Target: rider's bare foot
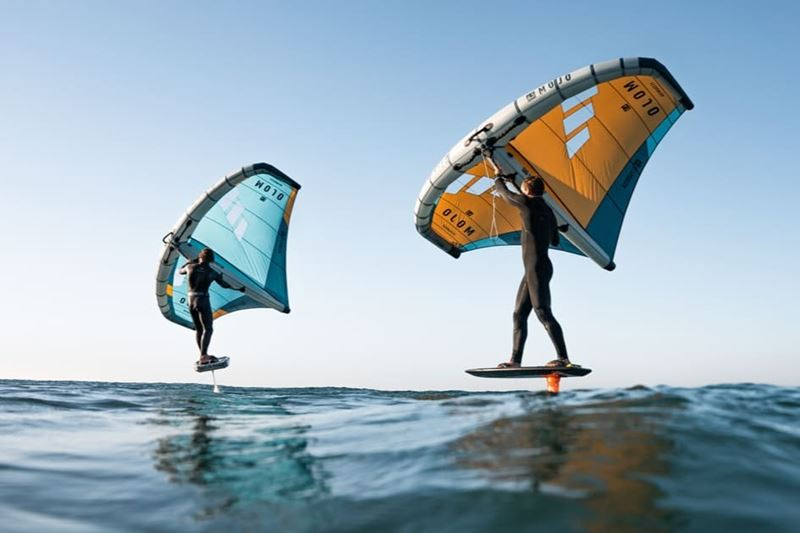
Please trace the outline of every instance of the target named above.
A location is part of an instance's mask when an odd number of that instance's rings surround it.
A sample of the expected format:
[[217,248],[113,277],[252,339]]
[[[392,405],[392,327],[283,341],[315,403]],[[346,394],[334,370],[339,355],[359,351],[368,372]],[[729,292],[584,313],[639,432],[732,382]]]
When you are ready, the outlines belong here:
[[569,360],[569,359],[564,358],[566,359],[555,359],[546,363],[545,367],[567,367],[571,364]]
[[215,356],[211,355],[203,355],[200,357],[199,364],[202,365],[217,362],[217,358]]
[[502,362],[497,365],[497,368],[518,368],[522,365],[519,363],[514,361],[511,361],[507,362]]

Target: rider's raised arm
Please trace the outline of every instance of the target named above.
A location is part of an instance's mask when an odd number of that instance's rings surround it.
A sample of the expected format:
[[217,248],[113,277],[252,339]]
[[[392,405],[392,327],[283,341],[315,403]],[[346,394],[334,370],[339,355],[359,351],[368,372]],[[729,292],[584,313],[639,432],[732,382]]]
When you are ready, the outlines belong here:
[[185,275],[189,273],[188,267],[191,265],[197,264],[198,261],[195,258],[194,260],[190,260],[182,266],[179,270],[179,274],[181,275]]
[[524,195],[511,192],[506,185],[504,180],[498,177],[495,181],[495,189],[502,198],[508,202],[514,205],[519,207],[525,205],[525,197]]

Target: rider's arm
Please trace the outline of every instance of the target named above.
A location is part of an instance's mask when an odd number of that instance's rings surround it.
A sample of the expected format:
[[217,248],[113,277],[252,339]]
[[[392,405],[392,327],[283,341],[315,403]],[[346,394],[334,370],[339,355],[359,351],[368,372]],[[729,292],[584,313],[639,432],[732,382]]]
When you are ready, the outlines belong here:
[[551,237],[551,246],[557,246],[560,244],[560,240],[559,227],[555,216],[552,210],[553,209],[549,209],[549,216],[551,223],[552,232]]
[[214,271],[215,276],[214,279],[219,285],[225,288],[239,291],[240,292],[245,292],[244,286],[240,287],[234,287],[225,281],[222,276],[221,273]]
[[214,271],[214,275],[213,280],[219,284],[221,286],[228,289],[232,289],[233,287],[223,279],[223,278],[220,272]]
[[521,194],[514,193],[509,190],[502,178],[495,178],[495,189],[502,198],[508,202],[516,206],[521,206],[525,205],[525,197]]
[[179,274],[181,275],[185,275],[189,273],[188,267],[191,265],[197,264],[197,260],[195,258],[194,260],[190,260],[182,266],[179,270]]

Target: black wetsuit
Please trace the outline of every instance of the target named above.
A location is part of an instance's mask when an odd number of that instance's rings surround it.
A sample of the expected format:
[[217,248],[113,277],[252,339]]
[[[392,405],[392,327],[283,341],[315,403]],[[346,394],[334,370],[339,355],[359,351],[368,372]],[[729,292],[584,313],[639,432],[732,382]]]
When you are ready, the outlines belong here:
[[223,280],[221,274],[211,268],[209,263],[202,263],[195,261],[190,261],[180,269],[180,273],[187,275],[189,290],[189,309],[196,331],[196,341],[202,355],[206,355],[213,330],[213,315],[208,291],[213,281],[226,288],[233,288]]
[[503,198],[519,209],[523,225],[521,237],[522,251],[525,273],[518,289],[513,317],[513,339],[512,360],[517,363],[521,363],[525,343],[527,336],[527,321],[532,309],[547,331],[555,347],[558,359],[568,359],[567,351],[561,327],[552,313],[549,283],[553,274],[553,267],[548,255],[549,245],[557,246],[560,241],[557,222],[554,213],[541,196],[531,197],[510,192],[502,179],[497,179],[495,188]]

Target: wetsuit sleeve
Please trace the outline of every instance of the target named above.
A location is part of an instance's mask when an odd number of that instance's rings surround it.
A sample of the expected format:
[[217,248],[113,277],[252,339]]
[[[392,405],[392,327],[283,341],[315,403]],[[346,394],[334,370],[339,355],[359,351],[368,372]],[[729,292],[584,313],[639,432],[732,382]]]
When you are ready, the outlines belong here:
[[225,281],[224,280],[222,276],[219,272],[213,271],[214,273],[213,281],[217,282],[219,285],[225,288],[229,289],[233,289],[233,287]]
[[520,207],[525,205],[525,198],[523,195],[514,193],[509,190],[503,180],[498,177],[495,181],[495,188],[496,190],[502,198],[513,205]]
[[552,209],[548,208],[549,213],[549,217],[551,225],[551,246],[558,246],[560,243],[560,236],[557,221]]
[[179,273],[181,275],[185,275],[189,273],[190,267],[192,265],[196,264],[196,262],[192,260],[191,260],[186,263],[180,268]]

